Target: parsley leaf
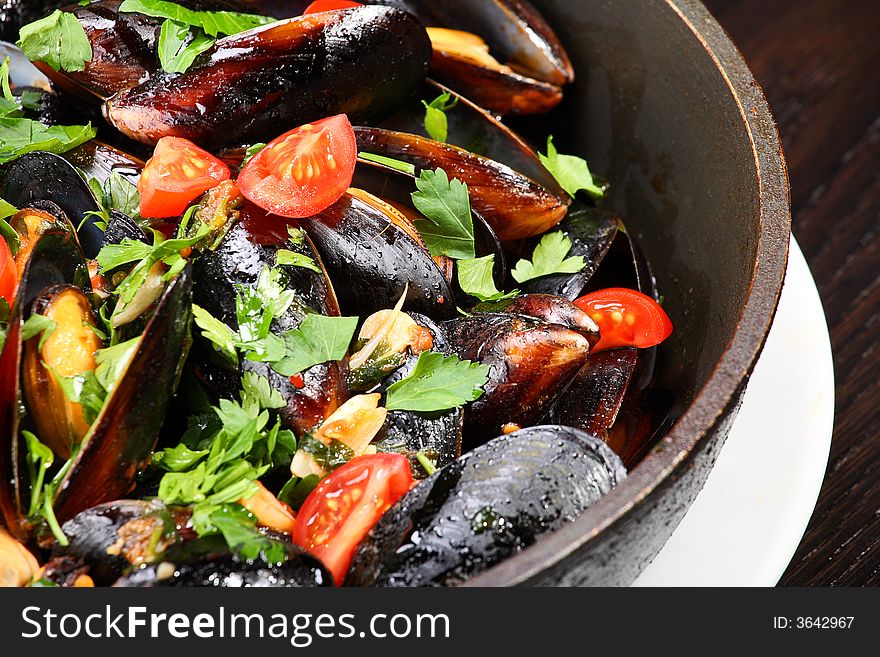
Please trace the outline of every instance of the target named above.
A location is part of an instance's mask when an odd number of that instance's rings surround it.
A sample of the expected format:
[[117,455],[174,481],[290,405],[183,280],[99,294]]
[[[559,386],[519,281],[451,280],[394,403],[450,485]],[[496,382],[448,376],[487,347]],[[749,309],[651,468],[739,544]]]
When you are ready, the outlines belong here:
[[445,171],[439,168],[434,171],[424,170],[416,181],[417,191],[412,194],[412,200],[415,206],[427,219],[414,222],[424,239],[433,257],[445,255],[457,259],[470,259],[475,257],[474,236],[474,229],[467,184],[455,179],[450,181]]
[[47,126],[33,119],[0,117],[0,164],[5,164],[27,153],[35,151],[47,151],[57,154],[62,154],[88,141],[96,136],[97,132],[90,123],[85,126]]
[[393,158],[371,153],[359,152],[358,157],[363,160],[379,164],[410,175],[415,176],[416,169],[414,165]]
[[286,346],[286,354],[284,358],[271,364],[274,370],[284,376],[290,376],[304,371],[316,365],[330,361],[337,361],[345,357],[359,322],[359,317],[331,317],[315,314],[309,314],[299,328],[287,332],[283,335]]
[[560,231],[544,235],[534,251],[532,261],[522,259],[518,261],[511,274],[514,279],[521,284],[533,279],[552,274],[567,273],[577,273],[585,267],[585,262],[582,256],[567,257],[572,247],[572,241]]
[[152,246],[141,241],[128,238],[124,238],[119,244],[108,244],[101,248],[97,256],[96,260],[102,272],[108,272],[121,266],[142,260],[150,255],[153,249]]
[[482,364],[460,359],[453,355],[447,357],[440,353],[427,351],[421,353],[413,372],[406,378],[389,387],[385,405],[388,410],[408,410],[420,412],[434,412],[458,407],[480,398],[483,394],[483,387],[488,382],[489,368]]
[[314,259],[306,255],[285,249],[281,249],[277,251],[277,265],[302,267],[313,271],[322,275],[323,272]]
[[23,324],[21,330],[21,340],[24,342],[38,335],[42,334],[41,338],[38,345],[38,349],[42,349],[44,343],[51,335],[57,327],[57,323],[45,316],[34,313]]
[[519,290],[514,290],[506,294],[498,290],[495,284],[493,274],[495,255],[493,254],[479,258],[457,261],[457,273],[459,285],[464,292],[479,299],[484,302],[491,301],[497,301],[514,298],[519,295]]
[[545,168],[550,172],[568,194],[574,197],[578,191],[583,190],[596,199],[604,197],[604,190],[596,184],[585,160],[575,156],[559,154],[553,142],[553,137],[549,136],[547,145],[548,155],[538,153],[540,159]]
[[450,92],[445,92],[429,103],[422,101],[426,109],[424,124],[427,134],[434,140],[440,142],[446,142],[448,135],[448,121],[446,113],[457,105],[459,100],[456,96],[454,99]]
[[265,143],[257,143],[249,146],[245,149],[244,157],[241,164],[241,169],[255,156],[268,145]]
[[278,409],[283,408],[287,405],[280,392],[276,389],[272,388],[268,379],[252,372],[246,372],[242,378],[242,396],[243,404],[251,403],[265,409]]
[[199,505],[194,509],[193,524],[199,535],[203,536],[220,533],[230,548],[239,553],[243,558],[253,560],[262,556],[265,562],[272,564],[283,562],[288,554],[282,542],[265,535],[258,530],[256,517],[239,504],[224,504],[222,505]]
[[189,9],[176,3],[163,0],[124,0],[117,11],[143,14],[152,17],[170,19],[188,26],[199,27],[210,37],[216,37],[220,35],[232,35],[264,25],[276,22],[276,19],[266,16],[226,11],[198,11]]
[[55,10],[51,15],[22,27],[17,45],[29,60],[44,62],[56,71],[76,72],[83,71],[86,63],[92,59],[93,53],[91,45],[83,27],[72,13]]
[[220,353],[233,365],[238,365],[238,359],[237,346],[239,342],[237,333],[197,304],[192,304],[194,322],[202,331],[202,336],[211,342]]
[[169,73],[184,73],[191,67],[197,57],[214,45],[215,41],[200,30],[190,30],[190,26],[167,18],[162,26],[158,42],[158,53],[162,68]]

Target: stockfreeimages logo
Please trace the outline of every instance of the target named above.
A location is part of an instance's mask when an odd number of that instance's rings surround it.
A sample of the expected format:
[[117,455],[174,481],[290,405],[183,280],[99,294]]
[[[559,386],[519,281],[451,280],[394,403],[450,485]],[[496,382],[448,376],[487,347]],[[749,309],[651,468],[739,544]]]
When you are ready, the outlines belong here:
[[142,606],[127,607],[122,611],[116,611],[107,604],[102,612],[83,615],[72,613],[58,614],[50,608],[30,606],[24,608],[21,615],[25,628],[21,633],[22,639],[53,638],[132,639],[169,637],[179,639],[268,638],[288,641],[293,647],[309,647],[316,639],[385,638],[450,638],[450,618],[445,614],[373,614],[364,628],[358,630],[356,614],[262,614],[228,613],[224,607],[219,607],[215,613],[186,614],[182,613],[152,613]]

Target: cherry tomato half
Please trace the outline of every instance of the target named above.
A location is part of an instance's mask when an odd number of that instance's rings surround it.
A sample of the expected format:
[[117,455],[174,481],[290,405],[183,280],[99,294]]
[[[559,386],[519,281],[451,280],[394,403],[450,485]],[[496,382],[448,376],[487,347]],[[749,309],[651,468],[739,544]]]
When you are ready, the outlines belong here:
[[304,10],[303,15],[306,15],[336,10],[363,6],[362,3],[355,2],[348,0],[317,0],[313,2]]
[[288,218],[304,218],[313,216],[339,200],[351,184],[357,159],[357,145],[353,129],[346,115],[338,115],[294,129],[271,142],[254,156],[243,168],[237,182],[243,196],[268,212]]
[[381,453],[357,457],[322,480],[301,507],[292,537],[294,543],[306,549],[318,557],[333,574],[336,584],[341,584],[358,544],[381,516],[409,490],[413,482],[408,460],[400,454]]
[[8,245],[4,239],[0,236],[0,298],[5,299],[11,306],[17,287],[17,271],[14,259]]
[[145,166],[138,184],[140,196],[140,215],[150,218],[168,218],[180,216],[194,199],[231,177],[230,169],[220,160],[186,139],[174,137],[164,137],[157,144],[152,157]]
[[575,304],[589,314],[599,327],[601,338],[594,351],[631,346],[642,348],[652,347],[666,340],[673,331],[672,322],[659,304],[648,296],[638,291],[625,288],[608,288],[591,293],[576,300]]

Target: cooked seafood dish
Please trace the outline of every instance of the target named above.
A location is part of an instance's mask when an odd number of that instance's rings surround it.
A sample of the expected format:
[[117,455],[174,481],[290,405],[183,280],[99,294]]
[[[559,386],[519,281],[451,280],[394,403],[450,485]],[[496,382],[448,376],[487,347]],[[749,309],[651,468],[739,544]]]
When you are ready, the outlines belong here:
[[649,264],[621,218],[604,206],[609,185],[551,135],[546,114],[561,103],[576,72],[551,26],[524,0],[317,0],[99,0],[83,3],[10,1],[3,4],[0,124],[0,584],[18,586],[457,586],[566,524],[611,491],[657,442],[676,417],[675,395],[654,385],[655,351],[673,330]]

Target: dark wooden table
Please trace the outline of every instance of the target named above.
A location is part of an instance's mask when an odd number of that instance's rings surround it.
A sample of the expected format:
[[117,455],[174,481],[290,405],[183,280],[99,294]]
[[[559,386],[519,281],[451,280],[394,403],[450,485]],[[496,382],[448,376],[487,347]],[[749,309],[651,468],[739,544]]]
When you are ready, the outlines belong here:
[[836,370],[836,420],[829,465],[818,504],[806,534],[780,584],[789,586],[880,585],[880,344],[880,71],[880,0],[705,0],[706,4],[734,39],[763,87],[778,122],[790,171],[794,232],[815,277],[824,304],[830,330]]

